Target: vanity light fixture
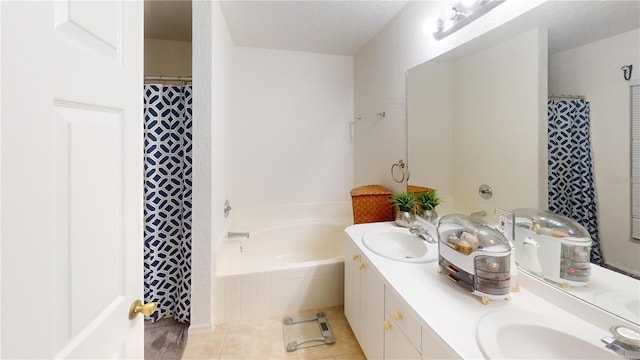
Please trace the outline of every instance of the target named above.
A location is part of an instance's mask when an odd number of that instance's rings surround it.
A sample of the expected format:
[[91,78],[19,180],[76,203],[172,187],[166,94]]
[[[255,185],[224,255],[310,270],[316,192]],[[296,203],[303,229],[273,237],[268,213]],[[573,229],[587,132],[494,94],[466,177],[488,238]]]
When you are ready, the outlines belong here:
[[440,17],[436,20],[435,29],[433,36],[438,40],[439,40],[453,33],[487,12],[504,1],[505,0],[462,0],[442,9]]

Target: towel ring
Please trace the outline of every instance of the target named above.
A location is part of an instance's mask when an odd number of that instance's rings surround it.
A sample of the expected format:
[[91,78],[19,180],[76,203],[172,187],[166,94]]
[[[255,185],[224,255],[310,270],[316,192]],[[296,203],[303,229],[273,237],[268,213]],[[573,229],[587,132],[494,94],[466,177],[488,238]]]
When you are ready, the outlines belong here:
[[[405,181],[405,178],[408,182],[410,175],[408,168],[407,168],[404,160],[399,160],[398,162],[392,165],[391,169],[391,173],[393,180],[397,183],[401,183]],[[396,171],[396,166],[400,171],[401,177],[399,174],[400,180],[397,179],[395,169]],[[405,173],[405,169],[406,171],[406,176]]]

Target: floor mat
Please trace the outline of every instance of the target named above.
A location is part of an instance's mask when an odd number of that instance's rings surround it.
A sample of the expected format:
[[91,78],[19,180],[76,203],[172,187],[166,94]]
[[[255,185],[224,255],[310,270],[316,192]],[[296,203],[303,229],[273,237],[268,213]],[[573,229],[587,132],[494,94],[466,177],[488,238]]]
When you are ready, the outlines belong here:
[[145,320],[144,330],[145,352],[145,360],[172,360],[181,359],[187,343],[188,330],[189,324],[183,324],[178,322],[172,318],[165,318],[154,323]]

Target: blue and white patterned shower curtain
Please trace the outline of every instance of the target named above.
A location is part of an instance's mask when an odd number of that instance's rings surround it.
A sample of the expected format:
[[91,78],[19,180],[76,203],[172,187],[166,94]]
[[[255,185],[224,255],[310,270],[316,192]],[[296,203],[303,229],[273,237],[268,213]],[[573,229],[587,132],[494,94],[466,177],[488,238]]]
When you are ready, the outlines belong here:
[[191,229],[192,207],[192,86],[144,85],[145,152],[144,159],[144,216],[145,220],[144,235],[144,266],[145,302],[158,302],[157,311],[147,319],[156,321],[166,316],[172,316],[179,322],[186,323],[190,321],[191,283]]
[[554,99],[548,101],[548,146],[549,158],[548,162],[549,210],[554,213],[566,216],[575,220],[588,230],[594,243],[591,252],[591,262],[600,265],[604,264],[604,259],[600,249],[598,227],[598,213],[597,198],[593,167],[592,152],[590,138],[590,113],[589,102],[583,99]]

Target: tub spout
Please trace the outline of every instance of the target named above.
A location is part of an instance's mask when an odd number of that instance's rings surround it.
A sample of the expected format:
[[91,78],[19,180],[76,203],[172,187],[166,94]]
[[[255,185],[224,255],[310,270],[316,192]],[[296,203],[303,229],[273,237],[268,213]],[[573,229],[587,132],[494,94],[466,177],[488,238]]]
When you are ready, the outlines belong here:
[[227,238],[249,238],[250,234],[249,232],[228,232],[227,234]]
[[475,217],[483,217],[487,216],[487,215],[486,211],[482,210],[482,211],[475,212],[470,214],[470,216]]

